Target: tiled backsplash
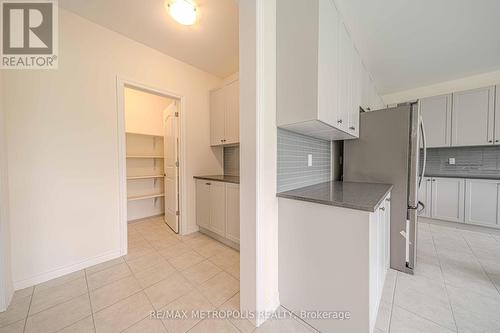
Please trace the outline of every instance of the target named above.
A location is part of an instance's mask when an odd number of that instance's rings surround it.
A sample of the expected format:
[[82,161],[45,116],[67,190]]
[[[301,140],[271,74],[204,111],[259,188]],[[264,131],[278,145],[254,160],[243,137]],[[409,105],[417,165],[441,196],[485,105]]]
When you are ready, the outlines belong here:
[[[482,146],[480,147],[460,147],[438,148],[431,148],[427,150],[427,158],[426,175],[441,176],[493,176],[498,177],[500,174],[500,146]],[[449,165],[449,158],[455,158],[455,165]],[[422,154],[421,159],[422,162]]]
[[237,147],[224,147],[224,175],[239,176],[240,174],[240,163],[239,159],[240,155],[239,150],[239,146],[235,146]]
[[[331,180],[331,142],[305,136],[281,129],[278,129],[278,157],[277,168],[278,178],[277,191],[281,192],[315,184]],[[308,167],[308,154],[312,154],[312,166]]]

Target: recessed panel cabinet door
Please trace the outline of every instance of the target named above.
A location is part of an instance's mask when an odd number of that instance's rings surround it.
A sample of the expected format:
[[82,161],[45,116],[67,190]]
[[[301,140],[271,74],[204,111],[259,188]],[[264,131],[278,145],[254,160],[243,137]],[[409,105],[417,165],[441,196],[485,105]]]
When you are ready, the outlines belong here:
[[224,88],[226,91],[226,104],[225,127],[225,140],[224,144],[233,144],[239,142],[239,80],[231,83]]
[[499,193],[500,185],[500,181],[492,180],[468,179],[466,181],[465,219],[466,223],[498,227],[499,225],[499,208],[500,198]]
[[349,117],[352,100],[351,93],[352,95],[352,84],[351,84],[353,69],[353,58],[354,48],[348,32],[344,24],[341,22],[339,32],[339,90],[338,103],[339,107],[337,125],[337,127],[347,132],[349,124]]
[[452,94],[444,95],[420,99],[420,110],[424,122],[426,135],[427,148],[451,146],[451,122],[452,116],[451,112]]
[[225,136],[225,119],[226,99],[225,97],[226,91],[223,87],[222,89],[215,90],[210,93],[210,122],[211,146],[224,144]]
[[431,216],[431,189],[432,179],[425,176],[422,180],[421,186],[420,186],[418,194],[418,199],[424,206],[423,208],[419,206],[419,213],[418,211],[419,216],[430,218]]
[[486,87],[477,89],[454,93],[453,98],[452,129],[452,145],[457,146],[482,145],[493,144],[494,118],[494,111],[495,87]]
[[214,232],[223,237],[225,237],[225,217],[225,183],[219,182],[211,182],[210,189],[210,230]]
[[465,187],[465,180],[456,178],[432,178],[432,197],[431,216],[432,218],[456,222],[464,222],[464,207],[465,195],[464,191]]
[[196,180],[196,221],[197,225],[201,227],[206,229],[210,229],[210,182],[203,180]]
[[239,200],[240,198],[239,185],[235,184],[231,184],[227,183],[226,186],[226,238],[234,242],[239,243],[240,237],[240,204]]

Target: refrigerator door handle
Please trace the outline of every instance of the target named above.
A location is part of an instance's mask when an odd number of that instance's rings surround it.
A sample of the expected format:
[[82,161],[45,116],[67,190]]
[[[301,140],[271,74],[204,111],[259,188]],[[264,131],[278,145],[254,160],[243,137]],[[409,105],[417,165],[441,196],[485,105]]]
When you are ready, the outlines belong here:
[[426,137],[425,128],[423,120],[421,116],[420,117],[420,130],[422,135],[423,151],[423,160],[421,174],[419,178],[418,188],[419,187],[420,188],[423,179],[425,175],[426,164],[427,154],[426,149],[427,151]]

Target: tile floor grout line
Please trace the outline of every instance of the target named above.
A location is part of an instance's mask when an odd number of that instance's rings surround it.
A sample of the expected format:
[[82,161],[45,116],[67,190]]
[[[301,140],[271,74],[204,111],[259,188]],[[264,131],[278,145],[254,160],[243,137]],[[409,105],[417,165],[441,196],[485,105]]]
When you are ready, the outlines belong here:
[[87,288],[87,293],[89,301],[90,307],[91,316],[93,324],[94,330],[96,333],[97,331],[95,323],[94,315],[91,298],[90,295],[90,289],[88,283],[87,272],[88,271],[84,270],[85,277]]
[[476,260],[477,262],[480,266],[486,276],[493,286],[497,291],[500,297],[500,289],[491,278],[489,274],[488,274],[480,260],[477,256],[472,248],[471,244],[466,240],[466,242],[468,246],[472,252],[473,256]]
[[[388,328],[387,332],[390,332],[391,328],[393,311],[395,304],[395,303],[396,286],[397,286],[399,272],[397,271],[395,271],[396,273],[394,285],[392,289],[393,289],[391,300],[391,306],[389,319]],[[387,280],[387,275],[386,278]]]
[[26,331],[27,322],[29,315],[30,309],[31,311],[31,306],[33,301],[35,289],[36,286],[33,286],[33,289],[31,295],[30,303],[28,307],[28,310],[26,314],[25,319],[23,330],[23,333]]
[[[441,274],[443,281],[444,286],[448,301],[448,303],[450,307],[453,319],[456,330],[454,331],[458,332],[458,326],[456,320],[455,314],[448,289],[448,284],[446,281],[444,274],[440,257],[436,247],[435,241],[434,237],[432,237],[432,241],[435,253],[438,261]],[[463,239],[467,242],[467,241],[462,234]]]

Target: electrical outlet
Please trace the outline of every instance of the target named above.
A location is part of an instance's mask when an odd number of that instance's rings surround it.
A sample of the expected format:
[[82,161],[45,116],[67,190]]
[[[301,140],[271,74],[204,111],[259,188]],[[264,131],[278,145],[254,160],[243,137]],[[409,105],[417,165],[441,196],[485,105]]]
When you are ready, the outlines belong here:
[[449,164],[451,165],[455,165],[455,158],[449,158]]
[[308,167],[311,167],[312,165],[312,154],[308,154]]

